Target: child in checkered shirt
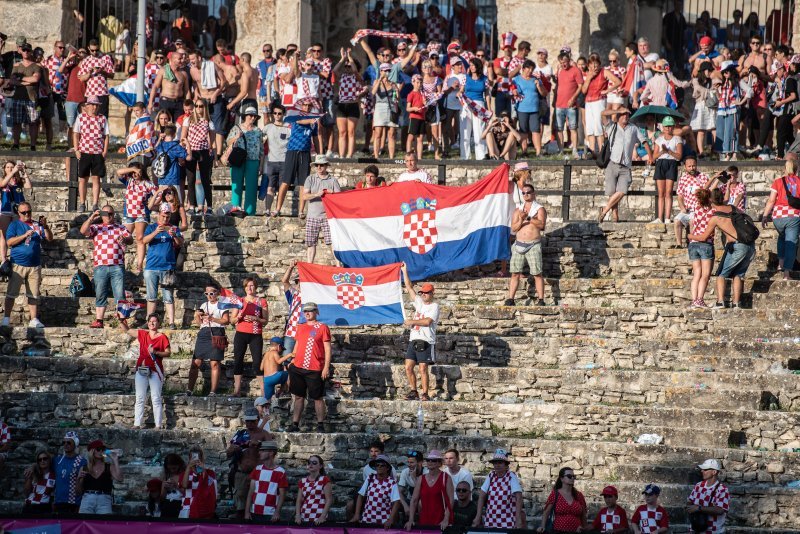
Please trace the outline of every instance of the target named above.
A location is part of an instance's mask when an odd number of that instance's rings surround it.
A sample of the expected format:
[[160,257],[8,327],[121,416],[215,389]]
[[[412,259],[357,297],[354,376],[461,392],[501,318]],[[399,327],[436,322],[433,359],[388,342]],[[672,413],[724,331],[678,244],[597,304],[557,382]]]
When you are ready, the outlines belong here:
[[617,489],[613,486],[607,486],[601,491],[606,506],[602,508],[594,519],[592,527],[594,531],[604,533],[621,534],[629,532],[629,525],[626,512],[623,508],[617,505],[618,493]]
[[648,484],[643,491],[645,498],[645,503],[637,508],[631,518],[631,525],[635,534],[664,534],[668,532],[669,528],[669,518],[667,512],[659,503],[660,488],[654,484]]

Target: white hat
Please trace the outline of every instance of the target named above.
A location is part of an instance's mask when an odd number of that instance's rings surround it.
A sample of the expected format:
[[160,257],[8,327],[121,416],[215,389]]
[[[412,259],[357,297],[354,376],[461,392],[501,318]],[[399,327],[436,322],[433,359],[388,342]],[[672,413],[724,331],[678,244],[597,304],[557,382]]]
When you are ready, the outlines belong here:
[[268,400],[264,397],[258,397],[254,402],[254,407],[257,407],[262,406],[268,404]]
[[697,467],[702,470],[710,470],[721,471],[721,467],[717,459],[708,459],[701,463]]
[[78,435],[75,431],[68,431],[65,435],[63,439],[66,440],[72,440],[76,448],[79,446],[80,441]]
[[314,160],[313,165],[329,165],[329,161],[325,155],[323,154],[317,154]]

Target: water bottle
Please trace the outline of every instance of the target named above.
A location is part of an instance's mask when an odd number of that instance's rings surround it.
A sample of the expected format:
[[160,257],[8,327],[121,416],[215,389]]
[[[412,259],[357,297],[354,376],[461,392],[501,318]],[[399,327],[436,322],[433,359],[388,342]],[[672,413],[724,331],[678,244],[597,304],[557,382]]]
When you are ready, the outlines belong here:
[[123,450],[121,449],[106,449],[104,452],[105,457],[110,459],[111,455],[114,453],[116,453],[118,459],[122,457],[123,455]]
[[424,426],[424,413],[423,408],[421,402],[418,407],[417,414],[417,430],[421,433],[423,432]]

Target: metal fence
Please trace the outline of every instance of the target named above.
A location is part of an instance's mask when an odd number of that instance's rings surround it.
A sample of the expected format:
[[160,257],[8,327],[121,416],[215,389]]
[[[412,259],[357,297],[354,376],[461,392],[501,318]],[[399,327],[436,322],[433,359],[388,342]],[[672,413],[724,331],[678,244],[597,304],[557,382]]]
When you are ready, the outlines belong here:
[[[691,30],[704,13],[708,13],[708,19],[716,21],[716,27],[712,30],[716,35],[715,39],[716,43],[725,44],[728,40],[729,26],[735,31],[739,29],[732,26],[737,25],[746,30],[742,34],[745,40],[750,37],[750,32],[759,34],[764,40],[790,45],[792,34],[792,21],[796,3],[795,0],[683,0],[683,14]],[[675,0],[670,0],[665,3],[665,14],[673,10]],[[742,19],[734,21],[734,14],[737,10],[742,13]]]

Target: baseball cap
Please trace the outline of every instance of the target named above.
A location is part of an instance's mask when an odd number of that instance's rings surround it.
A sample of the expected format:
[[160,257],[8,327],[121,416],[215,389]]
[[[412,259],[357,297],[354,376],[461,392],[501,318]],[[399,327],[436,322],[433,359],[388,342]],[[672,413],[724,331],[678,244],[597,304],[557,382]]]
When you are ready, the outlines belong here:
[[283,338],[278,336],[275,336],[270,339],[270,343],[274,343],[279,345],[282,347],[284,346],[283,342]]
[[100,101],[98,97],[93,95],[87,97],[86,102],[87,104],[100,105]]
[[21,47],[28,44],[27,41],[26,37],[22,36],[16,38],[15,42],[17,47]]
[[162,213],[172,213],[173,209],[171,204],[167,202],[162,202],[158,210]]
[[660,491],[661,493],[660,487],[654,484],[648,484],[642,493],[646,495],[660,495]]
[[702,46],[708,46],[713,45],[714,42],[712,38],[708,36],[704,36],[699,40],[699,44]]
[[618,496],[618,490],[613,486],[609,485],[604,488],[601,492],[602,497],[603,496]]
[[106,449],[106,447],[103,441],[99,439],[97,439],[89,443],[88,448],[89,450],[98,449]]
[[267,440],[260,443],[259,450],[267,450],[278,451],[278,446],[276,442],[271,440]]
[[269,401],[264,397],[258,397],[254,402],[254,407],[257,407],[262,406],[268,404]]
[[462,64],[462,60],[457,56],[455,56],[450,59],[450,64],[451,66],[455,65],[459,65]]
[[700,470],[710,470],[708,469],[719,471],[722,469],[719,463],[716,459],[708,459],[702,463],[697,466]]
[[392,68],[391,64],[387,63],[381,63],[379,67],[379,70],[382,71],[390,71]]
[[661,124],[663,126],[674,126],[675,124],[675,120],[672,116],[667,116],[662,119]]
[[420,292],[428,293],[434,291],[434,286],[430,283],[425,283],[420,287]]
[[245,421],[257,421],[259,416],[258,412],[255,408],[251,407],[250,408],[246,408],[244,412],[243,419]]
[[304,312],[315,311],[319,311],[318,305],[316,303],[312,302],[308,302],[304,304],[303,303],[302,310]]
[[516,163],[513,170],[516,172],[516,171],[529,170],[530,168],[527,162],[524,161]]
[[547,49],[542,47],[542,48],[537,49],[537,54],[544,53],[542,54],[548,55],[548,51]]

